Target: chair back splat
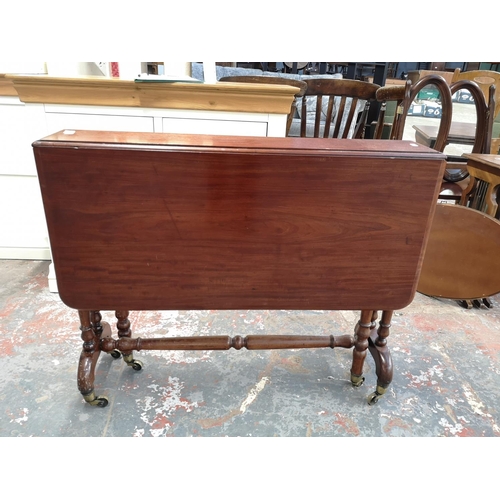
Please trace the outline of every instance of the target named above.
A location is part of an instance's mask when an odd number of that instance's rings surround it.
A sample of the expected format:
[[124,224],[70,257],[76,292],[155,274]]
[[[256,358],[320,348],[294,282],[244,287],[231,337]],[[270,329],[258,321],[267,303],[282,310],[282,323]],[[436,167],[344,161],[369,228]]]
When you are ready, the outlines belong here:
[[[487,70],[477,70],[462,72],[460,72],[458,68],[453,75],[452,83],[455,83],[459,81],[466,80],[475,82],[482,90],[486,100],[488,102],[493,93],[496,103],[493,109],[493,120],[500,114],[500,73],[495,71]],[[491,85],[495,85],[494,89],[491,89]]]
[[487,99],[485,94],[478,84],[472,81],[464,80],[460,80],[451,84],[450,89],[452,95],[461,90],[468,90],[473,98],[476,111],[476,130],[472,153],[490,153],[492,127],[493,123],[495,102],[495,86],[492,85]]
[[[462,90],[467,90],[472,97],[475,109],[476,119],[475,133],[471,153],[483,153],[487,154],[491,152],[493,123],[495,104],[495,85],[490,86],[492,87],[487,100],[483,91],[478,84],[472,81],[464,80],[460,80],[451,84],[450,89],[452,95]],[[441,200],[452,200],[461,204],[467,205],[471,196],[473,196],[473,185],[468,181],[469,174],[466,165],[467,161],[465,157],[461,156],[448,155],[447,160],[449,167],[445,170],[444,181],[439,197]]]
[[304,80],[307,84],[307,89],[305,94],[298,104],[300,119],[300,137],[341,138],[364,138],[365,127],[370,106],[376,99],[376,92],[381,86],[362,81],[343,79],[326,79],[317,78]]
[[[407,80],[404,85],[394,85],[381,87],[376,92],[376,98],[380,105],[380,109],[374,133],[374,139],[382,139],[383,135],[384,127],[390,127],[389,139],[394,140],[401,140],[403,136],[403,127],[400,126],[401,118],[406,115],[411,102],[410,98],[411,88],[411,81]],[[396,106],[393,123],[386,123],[385,119],[388,102],[394,102]]]
[[399,125],[398,135],[402,137],[405,124],[411,104],[415,99],[421,90],[430,85],[436,87],[439,93],[442,109],[442,113],[439,127],[435,143],[432,149],[443,152],[447,144],[449,134],[452,120],[452,95],[449,87],[445,79],[438,75],[428,75],[419,80],[411,86],[408,99],[403,106],[403,112],[400,118]]

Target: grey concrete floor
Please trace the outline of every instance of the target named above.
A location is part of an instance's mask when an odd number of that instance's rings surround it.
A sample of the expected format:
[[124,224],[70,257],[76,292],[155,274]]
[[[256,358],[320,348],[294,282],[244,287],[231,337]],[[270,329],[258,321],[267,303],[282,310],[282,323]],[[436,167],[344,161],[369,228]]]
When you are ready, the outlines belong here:
[[[389,339],[394,365],[394,378],[389,390],[375,406],[369,406],[365,399],[375,389],[376,377],[372,358],[368,354],[365,369],[366,382],[359,388],[353,388],[349,381],[351,350],[331,349],[269,351],[142,351],[135,356],[144,362],[144,370],[137,372],[109,355],[101,355],[96,370],[96,393],[109,397],[109,405],[104,408],[93,407],[84,402],[76,387],[76,372],[81,345],[77,312],[68,308],[48,288],[48,262],[0,260],[0,436],[91,437],[95,436],[148,437],[226,436],[257,437],[351,437],[406,436],[425,437],[500,436],[500,296],[493,297],[493,309],[462,309],[455,301],[439,300],[417,294],[411,306],[395,314]],[[350,334],[357,319],[357,311],[133,311],[130,316],[134,336],[286,334]],[[114,312],[103,312],[103,319],[115,327]]]

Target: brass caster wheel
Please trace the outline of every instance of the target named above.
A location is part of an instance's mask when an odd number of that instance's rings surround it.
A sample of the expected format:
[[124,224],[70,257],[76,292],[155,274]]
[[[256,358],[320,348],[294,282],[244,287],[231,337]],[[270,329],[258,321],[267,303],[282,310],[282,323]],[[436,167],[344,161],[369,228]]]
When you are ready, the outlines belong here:
[[365,377],[361,376],[363,375],[356,376],[358,375],[352,375],[351,373],[351,382],[353,387],[360,387],[363,383],[365,381]]
[[136,371],[141,371],[143,367],[143,363],[141,361],[135,360],[129,365]]
[[466,309],[472,309],[473,306],[471,301],[469,300],[459,300],[458,303],[460,306]]
[[115,359],[119,359],[121,356],[121,352],[115,349],[116,350],[111,351],[110,353],[111,357]]
[[96,398],[95,402],[91,403],[91,405],[95,406],[102,407],[102,408],[107,406],[109,401],[108,400],[106,397],[102,396],[97,398]]
[[124,355],[123,358],[127,365],[132,367],[135,371],[141,371],[143,367],[143,363],[139,360],[135,360],[132,355]]
[[83,396],[86,402],[90,404],[92,406],[105,407],[109,404],[107,403],[109,402],[107,398],[103,396],[97,397],[93,391],[89,394]]
[[368,403],[370,406],[376,404],[382,395],[378,394],[376,391],[374,392],[368,396]]
[[368,396],[368,405],[372,405],[376,404],[386,391],[386,388],[385,388],[381,386],[377,386],[375,392],[374,392]]

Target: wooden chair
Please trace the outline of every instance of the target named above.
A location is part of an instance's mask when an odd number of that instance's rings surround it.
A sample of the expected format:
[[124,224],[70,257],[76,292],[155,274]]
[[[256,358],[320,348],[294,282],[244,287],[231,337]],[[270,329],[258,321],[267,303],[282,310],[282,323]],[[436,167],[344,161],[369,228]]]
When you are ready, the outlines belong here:
[[[493,93],[494,100],[495,100],[493,116],[493,122],[497,119],[500,113],[500,72],[488,70],[477,70],[462,72],[458,69],[456,69],[453,75],[452,83],[464,80],[473,81],[479,85],[485,96],[486,101],[490,102]],[[492,154],[498,154],[500,149],[500,139],[498,132],[494,135],[492,134],[490,149],[484,152]],[[491,91],[492,85],[494,85],[494,89]]]
[[473,81],[480,87],[485,97],[486,102],[488,102],[490,97],[490,90],[492,85],[496,86],[493,91],[496,104],[495,104],[493,120],[500,114],[500,72],[485,70],[478,70],[461,72],[458,68],[453,74],[452,84],[463,80]]
[[[383,86],[376,91],[376,99],[381,105],[373,136],[374,139],[382,139],[384,134],[384,129],[389,128],[388,139],[395,140],[393,139],[401,140],[403,133],[403,127],[400,127],[401,117],[407,113],[407,108],[411,102],[410,98],[411,90],[411,81],[407,80],[404,85]],[[395,103],[395,112],[392,121],[388,122],[385,121],[387,108],[387,103]]]
[[398,111],[395,116],[396,122],[391,129],[390,139],[399,140],[403,138],[404,129],[411,104],[415,99],[420,91],[429,85],[433,85],[439,91],[442,108],[442,114],[436,140],[432,149],[443,152],[447,143],[452,117],[452,99],[450,89],[445,79],[439,75],[426,75],[414,84],[408,81],[404,86],[400,86],[385,88],[381,88],[378,92],[378,100],[383,103],[389,100],[396,100],[398,104]]
[[467,154],[467,166],[470,176],[470,181],[467,189],[463,192],[460,204],[464,205],[493,217],[500,219],[500,155],[478,154]]
[[[495,104],[495,87],[493,84],[487,91],[488,99],[486,99],[486,95],[476,82],[465,80],[458,80],[450,85],[450,91],[452,95],[461,90],[468,90],[472,95],[476,112],[476,130],[472,153],[490,153],[492,148],[491,143]],[[464,205],[468,204],[469,197],[474,195],[472,188],[469,184],[469,177],[466,165],[466,159],[462,157],[448,156],[448,162],[450,167],[445,174],[445,181],[442,186],[439,198],[445,200],[452,200],[460,203]],[[464,193],[468,194],[464,198]]]
[[408,72],[408,79],[415,83],[422,78],[429,75],[440,75],[445,79],[448,84],[451,84],[453,80],[454,74],[452,71],[434,70],[413,70]]
[[[439,75],[427,75],[412,85],[407,81],[405,86],[383,87],[377,91],[377,98],[382,104],[382,110],[388,101],[397,101],[397,110],[389,138],[398,140],[402,139],[407,116],[411,104],[422,89],[429,85],[435,86],[440,94],[442,113],[439,130],[433,148],[439,151],[443,152],[449,141],[449,134],[453,116],[452,95],[460,90],[468,90],[474,98],[477,123],[473,148],[472,152],[489,152],[491,148],[491,133],[493,122],[493,115],[491,111],[494,107],[494,92],[490,94],[489,102],[485,101],[485,96],[481,89],[476,83],[464,80],[453,83],[449,86],[444,78]],[[447,156],[448,167],[445,172],[444,180],[440,193],[439,198],[443,200],[451,200],[458,203],[468,185],[468,175],[465,158],[449,155]],[[374,138],[381,138],[384,122],[384,115],[379,116]]]
[[288,113],[286,133],[288,136],[292,122],[296,112],[296,106],[297,98],[303,96],[307,88],[307,84],[302,80],[297,80],[289,78],[269,76],[227,76],[220,78],[220,81],[243,83],[253,83],[268,84],[287,85],[297,87],[297,92],[289,114]]
[[297,106],[300,117],[300,137],[341,138],[364,138],[364,134],[370,105],[376,100],[376,91],[381,87],[376,84],[354,80],[340,79],[314,78],[316,79],[303,79],[307,84],[307,89]]

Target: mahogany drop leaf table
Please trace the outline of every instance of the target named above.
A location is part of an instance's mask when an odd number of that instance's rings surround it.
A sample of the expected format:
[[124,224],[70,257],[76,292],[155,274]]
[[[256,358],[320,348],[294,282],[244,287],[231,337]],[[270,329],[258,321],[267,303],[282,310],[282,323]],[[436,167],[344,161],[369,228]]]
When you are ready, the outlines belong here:
[[[407,306],[413,300],[445,164],[443,155],[416,143],[401,141],[239,137],[65,130],[33,143],[60,299],[69,307],[79,311],[83,344],[77,375],[78,389],[89,404],[106,407],[107,399],[94,393],[95,366],[102,352],[121,358],[136,371],[143,367],[133,356],[135,350],[281,349],[339,347],[352,349],[351,383],[356,387],[363,383],[363,365],[368,351],[376,361],[377,387],[368,399],[374,404],[391,383],[393,367],[387,341],[393,311]],[[268,335],[150,338],[133,337],[128,316],[130,310],[188,310],[195,309],[357,310],[361,315],[353,334],[308,336]],[[115,311],[118,320],[116,336],[101,323],[101,310]]]

